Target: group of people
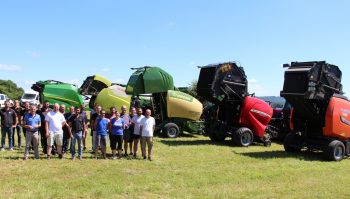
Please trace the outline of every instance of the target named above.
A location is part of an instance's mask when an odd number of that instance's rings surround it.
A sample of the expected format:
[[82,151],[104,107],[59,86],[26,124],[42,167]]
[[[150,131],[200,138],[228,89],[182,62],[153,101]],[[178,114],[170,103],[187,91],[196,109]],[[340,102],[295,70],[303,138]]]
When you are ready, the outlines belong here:
[[[0,110],[2,138],[1,136],[1,151],[5,151],[6,134],[8,138],[9,150],[12,151],[15,144],[15,135],[17,132],[18,148],[21,148],[22,139],[22,130],[26,140],[24,160],[28,160],[30,148],[34,150],[34,158],[39,160],[39,135],[43,151],[43,153],[47,155],[47,159],[51,159],[51,155],[57,153],[61,160],[64,154],[70,151],[72,160],[78,159],[82,161],[83,150],[86,150],[86,138],[89,126],[91,127],[92,145],[92,152],[97,160],[99,151],[102,151],[102,157],[106,159],[107,138],[109,137],[112,154],[112,159],[122,159],[123,150],[126,156],[138,157],[139,142],[141,147],[142,158],[152,161],[153,133],[155,129],[155,120],[151,115],[151,110],[147,109],[144,116],[142,108],[131,108],[128,115],[126,106],[122,106],[120,113],[115,106],[110,108],[110,112],[107,116],[105,111],[100,105],[95,105],[94,110],[91,111],[89,121],[85,110],[85,106],[75,107],[70,107],[67,113],[65,105],[54,104],[51,110],[49,102],[45,102],[42,106],[31,105],[26,102],[22,108],[17,100],[12,108],[9,101],[5,101],[5,107]],[[76,156],[76,143],[78,150]]]

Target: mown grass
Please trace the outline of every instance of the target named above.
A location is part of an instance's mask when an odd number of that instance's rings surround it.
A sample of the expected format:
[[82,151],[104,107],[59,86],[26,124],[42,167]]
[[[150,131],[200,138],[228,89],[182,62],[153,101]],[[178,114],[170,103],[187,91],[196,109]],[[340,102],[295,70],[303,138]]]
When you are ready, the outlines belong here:
[[155,138],[154,161],[132,160],[92,160],[90,153],[85,153],[83,161],[71,161],[67,155],[63,161],[56,158],[49,161],[44,159],[23,161],[23,150],[10,152],[6,151],[0,153],[0,188],[1,198],[350,198],[348,184],[350,175],[349,158],[339,162],[324,162],[320,154],[305,152],[298,154],[286,154],[280,144],[274,144],[269,148],[259,145],[243,148],[235,147],[228,141],[218,145],[211,142],[207,137],[199,136],[187,136],[176,139]]

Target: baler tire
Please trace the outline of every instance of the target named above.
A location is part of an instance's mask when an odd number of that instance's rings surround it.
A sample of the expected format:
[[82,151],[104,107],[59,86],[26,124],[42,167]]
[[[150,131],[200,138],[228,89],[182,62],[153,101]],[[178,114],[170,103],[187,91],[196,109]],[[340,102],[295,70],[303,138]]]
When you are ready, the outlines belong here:
[[168,138],[175,138],[179,136],[180,130],[178,126],[174,123],[169,123],[165,125],[164,126],[162,131],[164,135]]
[[345,154],[345,147],[343,143],[341,141],[337,140],[334,140],[330,142],[324,151],[325,158],[330,161],[340,161],[344,158]]
[[249,128],[244,127],[237,129],[234,133],[233,138],[232,138],[235,144],[239,146],[246,147],[250,146],[253,142],[254,138],[252,131]]

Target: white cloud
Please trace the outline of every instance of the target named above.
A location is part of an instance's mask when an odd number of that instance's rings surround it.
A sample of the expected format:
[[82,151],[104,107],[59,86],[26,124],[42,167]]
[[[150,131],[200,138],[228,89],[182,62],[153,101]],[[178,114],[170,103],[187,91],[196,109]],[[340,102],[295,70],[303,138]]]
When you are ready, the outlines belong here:
[[114,80],[113,83],[124,84],[126,84],[127,83],[125,79],[121,78]]
[[104,72],[109,72],[111,69],[107,67],[104,68],[103,67],[101,71]]
[[25,80],[25,84],[27,85],[31,85],[30,86],[34,84],[36,82],[33,80]]
[[195,61],[191,61],[190,63],[189,61],[189,65],[193,66],[197,63]]
[[26,51],[26,54],[32,57],[40,57],[41,55],[41,53],[34,51]]
[[265,88],[261,85],[257,79],[253,78],[248,80],[248,87],[249,93],[255,93],[256,96],[264,96],[268,95],[268,93]]
[[73,84],[79,86],[80,84],[80,80],[76,79],[71,79],[73,80],[69,80],[68,83]]
[[0,64],[0,71],[3,71],[16,72],[22,71],[22,68],[21,67],[17,65],[5,64]]

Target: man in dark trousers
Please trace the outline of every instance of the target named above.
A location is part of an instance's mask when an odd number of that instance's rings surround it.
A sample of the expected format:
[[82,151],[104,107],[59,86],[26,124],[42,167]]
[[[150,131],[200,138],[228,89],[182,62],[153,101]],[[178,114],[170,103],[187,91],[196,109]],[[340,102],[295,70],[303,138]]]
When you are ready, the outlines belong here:
[[15,128],[13,128],[12,145],[14,148],[15,146],[15,134],[17,131],[18,145],[19,150],[21,147],[21,141],[22,135],[21,137],[22,130],[21,121],[23,116],[21,115],[22,109],[20,105],[20,104],[19,100],[15,100],[14,105],[12,109],[16,112],[17,118],[17,124]]
[[47,152],[47,142],[46,135],[45,122],[45,118],[47,114],[47,113],[51,111],[50,107],[50,103],[47,101],[46,100],[41,110],[39,110],[36,112],[40,115],[41,119],[41,124],[42,124],[39,130],[40,132],[41,144],[43,151],[44,154],[48,153]]
[[[71,131],[70,126],[66,125],[65,125],[62,127],[63,131],[63,141],[62,150],[63,154],[67,153],[69,150],[69,145],[71,136]],[[70,119],[73,115],[75,111],[74,107],[72,105],[70,108],[70,112],[66,113],[65,110],[65,106],[63,103],[60,107],[60,111],[64,116],[66,121],[69,121]]]
[[11,151],[13,150],[12,141],[13,128],[16,127],[17,123],[18,123],[17,118],[17,116],[14,110],[10,108],[10,102],[8,101],[5,102],[5,107],[0,111],[1,121],[2,138],[1,141],[2,146],[1,151],[4,151],[5,149],[5,145],[6,133],[8,134],[9,146],[9,150]]

